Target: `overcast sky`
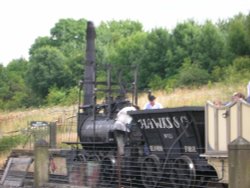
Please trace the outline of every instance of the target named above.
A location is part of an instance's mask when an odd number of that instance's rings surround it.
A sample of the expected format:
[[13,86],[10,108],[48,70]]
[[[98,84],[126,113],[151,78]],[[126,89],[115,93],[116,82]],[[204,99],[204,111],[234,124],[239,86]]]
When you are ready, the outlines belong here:
[[61,19],[71,18],[76,19],[84,18],[93,21],[96,26],[102,21],[121,20],[128,19],[141,22],[145,30],[149,30],[156,27],[162,27],[170,30],[175,27],[177,23],[192,19],[199,23],[203,23],[207,19],[211,20],[215,23],[220,19],[225,19],[230,18],[239,13],[249,14],[250,8],[250,0],[0,0],[0,63],[5,65],[13,59],[17,59],[21,57],[28,59],[28,53],[29,49],[37,37],[42,36],[49,36],[50,29]]

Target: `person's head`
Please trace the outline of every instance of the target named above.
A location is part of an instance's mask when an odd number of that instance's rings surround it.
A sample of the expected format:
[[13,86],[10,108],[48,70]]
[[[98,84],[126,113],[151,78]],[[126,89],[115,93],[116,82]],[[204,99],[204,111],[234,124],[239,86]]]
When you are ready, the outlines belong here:
[[155,101],[156,97],[152,95],[151,94],[148,98],[151,105],[154,105],[155,103]]
[[241,93],[239,92],[235,92],[232,97],[232,100],[235,101],[239,101],[241,99],[245,100],[245,96]]

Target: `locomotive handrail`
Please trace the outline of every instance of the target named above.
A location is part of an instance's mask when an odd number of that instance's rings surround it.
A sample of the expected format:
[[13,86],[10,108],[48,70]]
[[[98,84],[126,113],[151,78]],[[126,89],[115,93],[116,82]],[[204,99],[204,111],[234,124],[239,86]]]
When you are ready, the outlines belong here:
[[79,109],[85,109],[90,108],[94,105],[82,105],[84,106],[79,106]]
[[144,114],[148,113],[153,114],[157,114],[163,112],[163,113],[166,112],[176,112],[193,111],[204,111],[204,107],[200,106],[185,106],[181,107],[171,108],[153,109],[155,110],[150,109],[140,110],[127,112],[132,115],[133,114]]
[[210,101],[207,102],[205,109],[205,113],[206,141],[205,139],[206,145],[206,154],[227,154],[228,150],[227,146],[231,142],[237,138],[237,137],[241,136],[249,141],[250,141],[250,115],[249,117],[250,111],[250,104],[243,100],[237,102],[233,102],[228,105],[224,106],[217,106]]

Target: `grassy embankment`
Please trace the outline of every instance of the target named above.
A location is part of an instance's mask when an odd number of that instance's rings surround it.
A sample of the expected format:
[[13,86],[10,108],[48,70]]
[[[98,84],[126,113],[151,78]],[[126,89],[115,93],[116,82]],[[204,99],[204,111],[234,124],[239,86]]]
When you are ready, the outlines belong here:
[[[241,84],[229,85],[216,84],[211,87],[209,86],[204,86],[197,88],[187,88],[177,89],[173,91],[168,93],[163,91],[157,91],[152,93],[157,97],[157,101],[161,103],[164,107],[168,107],[189,106],[204,106],[206,103],[206,101],[214,101],[219,100],[223,102],[224,101],[225,102],[230,100],[233,93],[237,91],[237,92],[241,92],[246,95],[246,86]],[[147,94],[144,94],[139,97],[139,106],[142,107],[147,101]]]
[[[76,120],[75,115],[77,110],[76,106],[71,106],[67,107],[59,107],[45,108],[25,110],[21,111],[3,112],[0,113],[0,168],[1,168],[12,148],[19,148],[32,149],[33,147],[34,138],[35,134],[39,135],[41,130],[31,129],[29,123],[32,121],[39,121],[56,122],[58,126],[58,133],[57,142],[59,147],[63,147],[62,142],[65,141],[76,141],[76,128],[75,124]],[[45,138],[48,139],[48,137]]]
[[[59,129],[58,140],[59,146],[62,141],[76,141],[76,124],[74,115],[76,115],[77,111],[77,106],[72,106],[68,107],[59,107],[36,109],[19,111],[11,112],[0,112],[0,143],[2,150],[0,153],[3,157],[2,158],[6,157],[8,154],[10,149],[14,147],[23,147],[25,141],[24,137],[27,138],[28,131],[19,131],[22,130],[27,130],[29,121],[40,121],[57,122]],[[246,94],[246,89],[245,85],[238,84],[234,85],[226,86],[228,85],[217,84],[212,86],[214,87],[205,86],[198,88],[189,88],[177,89],[173,91],[168,93],[163,91],[153,91],[153,94],[157,97],[157,101],[161,103],[165,107],[190,106],[204,106],[207,100],[213,101],[216,100],[229,101],[233,92],[238,91]],[[139,100],[138,98],[139,105],[142,109],[147,100],[147,95],[146,93],[139,95]],[[9,145],[6,145],[8,141],[2,139],[11,136],[14,138],[9,140]],[[22,136],[13,137],[15,135],[20,135],[20,132]],[[12,133],[13,131],[17,131],[16,133]],[[0,168],[1,166],[1,159],[0,161]],[[30,144],[29,147],[33,147]]]

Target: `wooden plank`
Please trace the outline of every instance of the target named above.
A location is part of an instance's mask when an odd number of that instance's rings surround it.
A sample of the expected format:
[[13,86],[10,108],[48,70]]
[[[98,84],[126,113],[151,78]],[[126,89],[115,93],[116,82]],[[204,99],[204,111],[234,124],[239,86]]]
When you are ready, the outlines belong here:
[[0,184],[2,185],[4,182],[9,170],[12,160],[12,158],[10,158],[4,171],[4,173],[1,179]]
[[15,187],[22,186],[24,182],[25,176],[26,178],[27,171],[29,167],[33,160],[31,157],[21,157],[19,158],[10,158],[7,165],[6,169],[4,170],[4,174],[1,180],[1,184],[5,186],[11,186]]

